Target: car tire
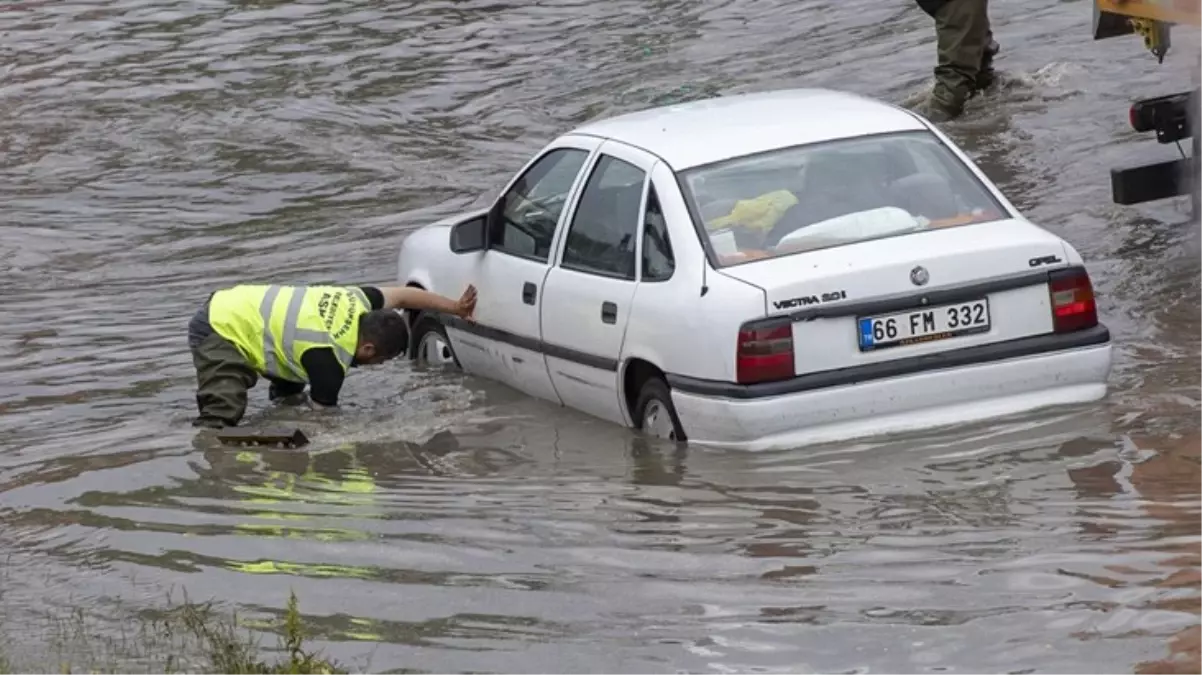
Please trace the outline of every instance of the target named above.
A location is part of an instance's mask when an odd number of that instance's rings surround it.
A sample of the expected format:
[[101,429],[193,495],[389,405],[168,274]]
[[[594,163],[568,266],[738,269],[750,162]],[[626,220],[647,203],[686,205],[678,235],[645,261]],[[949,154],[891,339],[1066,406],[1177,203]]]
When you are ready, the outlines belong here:
[[418,315],[415,325],[411,328],[409,358],[418,364],[439,367],[448,366],[461,367],[444,327],[435,317]]
[[658,438],[683,443],[687,440],[672,401],[670,390],[666,382],[661,377],[651,377],[642,385],[632,417],[634,427],[642,433]]

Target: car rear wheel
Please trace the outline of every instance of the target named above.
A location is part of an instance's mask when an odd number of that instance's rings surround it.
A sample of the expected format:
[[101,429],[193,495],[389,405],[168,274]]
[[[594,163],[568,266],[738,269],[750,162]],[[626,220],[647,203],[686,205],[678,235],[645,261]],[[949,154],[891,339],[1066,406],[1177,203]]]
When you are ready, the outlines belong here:
[[449,366],[458,368],[459,364],[444,327],[435,318],[426,316],[419,316],[418,321],[411,331],[410,342],[410,358],[422,365],[441,367]]
[[657,438],[683,443],[686,438],[673,404],[668,386],[664,380],[658,377],[652,377],[643,384],[634,411],[634,426],[644,434]]

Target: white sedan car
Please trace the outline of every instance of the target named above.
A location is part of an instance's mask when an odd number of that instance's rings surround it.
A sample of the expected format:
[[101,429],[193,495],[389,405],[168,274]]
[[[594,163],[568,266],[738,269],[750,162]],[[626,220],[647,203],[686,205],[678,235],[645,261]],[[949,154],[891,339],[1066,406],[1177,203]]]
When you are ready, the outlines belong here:
[[1109,330],[1098,321],[1091,281],[1079,253],[1066,241],[1026,220],[963,152],[923,118],[896,106],[849,93],[804,89],[725,97],[657,108],[587,124],[547,144],[514,176],[491,207],[424,226],[402,241],[398,263],[399,282],[455,297],[471,282],[479,289],[475,323],[440,315],[410,315],[412,359],[451,365],[552,402],[675,441],[749,450],[771,449],[985,419],[1046,406],[1093,401],[1105,397],[1112,358]]

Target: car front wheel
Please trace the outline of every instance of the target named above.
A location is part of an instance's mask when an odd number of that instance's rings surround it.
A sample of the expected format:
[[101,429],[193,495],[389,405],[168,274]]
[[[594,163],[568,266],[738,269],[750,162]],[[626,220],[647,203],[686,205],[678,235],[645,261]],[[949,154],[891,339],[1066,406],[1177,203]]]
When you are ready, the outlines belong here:
[[442,324],[433,317],[424,316],[419,318],[411,332],[410,341],[410,358],[420,364],[439,367],[446,366],[459,367],[459,363]]
[[686,438],[673,404],[668,386],[664,380],[658,377],[652,377],[643,384],[634,412],[634,426],[643,433],[656,438],[684,443]]

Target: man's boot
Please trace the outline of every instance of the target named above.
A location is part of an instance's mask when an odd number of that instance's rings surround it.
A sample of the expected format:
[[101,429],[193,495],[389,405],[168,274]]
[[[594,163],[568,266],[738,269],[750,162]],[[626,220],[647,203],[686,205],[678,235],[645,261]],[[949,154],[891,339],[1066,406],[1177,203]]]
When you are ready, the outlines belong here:
[[1000,45],[991,38],[985,49],[982,56],[981,65],[974,81],[974,91],[982,91],[986,90],[994,84],[996,80],[996,73],[993,67],[993,62],[994,58],[1000,51]]
[[940,83],[937,83],[927,97],[915,107],[914,111],[926,118],[933,123],[942,123],[959,117],[963,112],[966,97],[958,96]]

